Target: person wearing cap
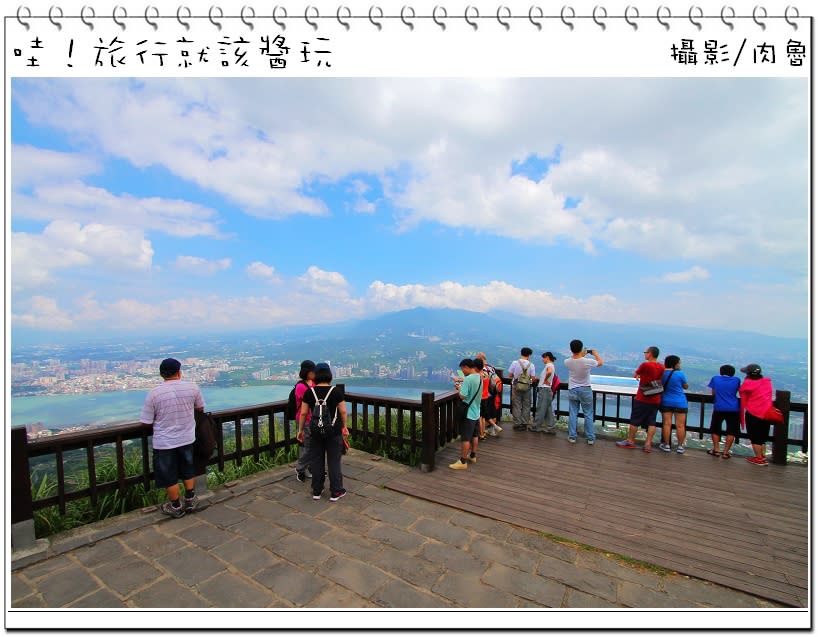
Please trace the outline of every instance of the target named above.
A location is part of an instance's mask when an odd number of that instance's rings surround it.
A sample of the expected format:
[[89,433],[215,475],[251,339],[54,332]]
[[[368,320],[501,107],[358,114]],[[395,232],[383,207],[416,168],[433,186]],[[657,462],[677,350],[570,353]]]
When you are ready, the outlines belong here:
[[[196,383],[181,380],[181,363],[172,357],[161,361],[159,372],[164,382],[150,390],[145,399],[139,422],[153,426],[152,446],[156,488],[166,488],[168,500],[159,507],[161,512],[172,517],[179,518],[195,510],[198,500],[195,493],[195,474],[193,458],[193,444],[195,440],[195,423],[194,410],[204,411],[205,405],[201,391]],[[181,478],[185,488],[184,507],[180,499],[179,482]]]
[[[314,386],[315,366],[314,362],[310,360],[304,360],[301,364],[299,372],[299,380],[295,386],[294,390],[295,404],[295,414],[299,414],[305,393],[310,387]],[[305,482],[307,477],[311,477],[310,469],[308,463],[310,438],[309,431],[309,424],[312,413],[308,413],[306,417],[303,439],[303,444],[300,448],[298,462],[296,466],[296,477],[299,482]]]
[[772,402],[773,388],[771,380],[763,376],[761,367],[754,363],[744,367],[739,370],[747,376],[739,388],[740,406],[740,420],[742,425],[746,425],[747,431],[755,456],[747,458],[748,462],[761,466],[769,465],[765,457],[766,450],[765,445],[769,434],[770,422],[763,419]]
[[341,468],[341,458],[345,447],[343,435],[347,430],[347,412],[344,392],[340,387],[332,385],[332,373],[328,363],[317,363],[314,370],[314,386],[305,391],[297,420],[298,426],[297,440],[303,441],[305,434],[305,424],[309,413],[314,411],[318,402],[322,403],[331,415],[330,421],[334,424],[324,437],[315,431],[316,423],[314,418],[310,418],[310,425],[313,430],[310,435],[311,440],[307,460],[312,472],[311,486],[314,500],[320,500],[323,492],[326,474],[325,469],[329,477],[330,487],[330,502],[335,502],[346,495]]

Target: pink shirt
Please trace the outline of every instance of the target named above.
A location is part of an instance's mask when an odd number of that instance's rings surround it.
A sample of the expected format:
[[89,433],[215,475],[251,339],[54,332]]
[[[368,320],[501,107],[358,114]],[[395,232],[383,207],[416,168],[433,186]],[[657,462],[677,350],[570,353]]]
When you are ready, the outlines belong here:
[[746,410],[753,415],[759,418],[763,418],[772,403],[773,389],[771,379],[764,377],[757,379],[746,378],[743,382],[739,389],[742,410]]
[[[296,416],[300,413],[303,397],[309,387],[313,386],[313,382],[307,381],[309,384],[299,381],[295,388]],[[305,419],[305,425],[310,423],[311,419],[311,413],[309,410]]]

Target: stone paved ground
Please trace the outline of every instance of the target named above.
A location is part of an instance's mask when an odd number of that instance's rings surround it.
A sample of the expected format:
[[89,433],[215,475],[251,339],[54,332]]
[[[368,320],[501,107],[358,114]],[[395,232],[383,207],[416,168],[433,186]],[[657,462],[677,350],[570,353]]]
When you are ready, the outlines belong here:
[[297,483],[291,468],[278,468],[212,493],[208,507],[177,520],[154,513],[136,512],[52,539],[46,555],[14,555],[11,582],[12,607],[124,608],[197,607],[415,608],[608,607],[773,607],[771,602],[695,579],[638,568],[602,554],[554,542],[537,533],[387,490],[380,486],[401,471],[414,470],[352,450],[344,460],[345,485],[350,495],[336,503],[311,500],[309,486]]

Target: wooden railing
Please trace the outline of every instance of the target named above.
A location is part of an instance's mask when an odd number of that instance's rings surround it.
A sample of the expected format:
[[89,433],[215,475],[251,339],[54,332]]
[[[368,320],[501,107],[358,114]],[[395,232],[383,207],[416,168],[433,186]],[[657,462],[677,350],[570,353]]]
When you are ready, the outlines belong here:
[[[28,440],[24,426],[13,428],[11,434],[11,525],[33,520],[34,511],[56,505],[63,516],[66,512],[66,504],[87,497],[93,506],[106,494],[116,491],[123,493],[130,487],[141,484],[148,490],[154,477],[150,442],[152,426],[136,422],[53,435]],[[388,447],[407,450],[414,456],[420,452],[421,468],[432,471],[436,450],[457,436],[453,421],[455,392],[448,392],[436,397],[434,393],[423,393],[420,400],[403,399],[352,393],[345,394],[348,407],[348,427],[352,438],[375,450]],[[285,419],[286,400],[211,412],[216,424],[216,449],[208,464],[224,472],[225,464],[232,461],[240,465],[248,456],[258,461],[261,453],[274,453],[297,446],[295,422]],[[45,472],[56,477],[56,494],[34,499],[32,492],[32,467],[34,463],[46,466]],[[116,479],[98,481],[97,467],[100,448],[107,448],[116,465]],[[66,478],[65,462],[76,465],[87,478],[88,485],[76,488]],[[132,460],[135,454],[139,458],[138,467],[126,462],[126,457]],[[130,449],[132,445],[137,447],[136,454]]]
[[[154,476],[150,446],[152,426],[139,423],[130,423],[43,437],[29,441],[24,427],[14,427],[11,432],[11,516],[13,545],[15,541],[14,525],[33,521],[33,511],[56,505],[65,515],[67,502],[88,497],[93,506],[105,494],[142,484],[148,490]],[[370,449],[391,448],[406,449],[414,456],[419,450],[421,470],[434,470],[436,452],[459,436],[454,417],[454,407],[459,399],[456,391],[440,393],[425,392],[416,400],[346,393],[350,436]],[[285,418],[286,400],[212,412],[217,425],[216,450],[208,463],[223,471],[227,462],[240,463],[251,455],[257,461],[263,452],[273,453],[297,445],[295,423]],[[785,415],[785,424],[776,427],[773,443],[773,462],[785,465],[787,445],[798,445],[805,453],[808,449],[808,404],[789,402],[789,392],[778,391],[777,404]],[[595,421],[604,425],[613,423],[618,427],[629,422],[623,413],[625,405],[630,408],[630,396],[615,392],[594,392]],[[34,499],[32,492],[32,462],[43,464],[43,459],[56,477],[56,494]],[[691,405],[699,405],[697,422],[689,422],[687,430],[703,439],[709,424],[704,409],[714,401],[710,395],[687,393]],[[117,465],[114,480],[98,481],[96,469],[98,450],[107,446]],[[65,462],[77,464],[88,477],[88,485],[72,489],[66,479]],[[555,412],[562,417],[568,413],[563,407],[568,384],[562,383],[555,399]],[[802,414],[801,435],[796,438],[789,437],[789,425],[792,414]],[[130,475],[125,455],[132,460],[135,454],[125,448],[137,445],[138,468],[132,461]],[[532,414],[536,409],[536,390],[532,397]],[[509,403],[503,403],[501,409],[510,409]],[[606,408],[613,402],[613,413]],[[29,540],[33,541],[33,523]]]

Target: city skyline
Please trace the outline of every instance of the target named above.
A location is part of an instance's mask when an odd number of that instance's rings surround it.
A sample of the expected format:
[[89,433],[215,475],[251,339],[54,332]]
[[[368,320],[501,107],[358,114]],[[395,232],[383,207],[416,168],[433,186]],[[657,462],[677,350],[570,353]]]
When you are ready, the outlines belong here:
[[77,334],[148,334],[158,330],[190,333],[333,322],[415,307],[511,311],[528,316],[647,323],[723,328],[805,338],[808,324],[807,80],[705,79],[395,80],[13,80],[11,109],[11,321],[14,334],[55,338]]

